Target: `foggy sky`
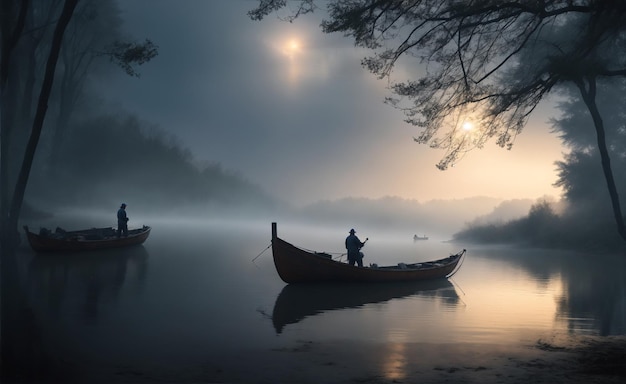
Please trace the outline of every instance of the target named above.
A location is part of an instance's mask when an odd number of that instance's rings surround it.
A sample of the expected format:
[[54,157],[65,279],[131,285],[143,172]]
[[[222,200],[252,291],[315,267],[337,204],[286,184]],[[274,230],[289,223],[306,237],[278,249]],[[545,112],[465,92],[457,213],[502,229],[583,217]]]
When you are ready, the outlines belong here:
[[457,199],[475,196],[486,196],[505,199],[536,198],[546,195],[560,196],[560,191],[551,185],[556,181],[555,161],[561,159],[561,145],[546,123],[553,110],[547,105],[535,115],[510,152],[491,142],[483,149],[473,151],[454,167],[440,172],[435,166],[444,153],[413,142],[417,129],[403,122],[403,114],[382,102],[389,95],[386,81],[377,79],[359,65],[368,52],[353,46],[353,41],[338,34],[324,35],[319,27],[322,14],[309,15],[290,23],[278,20],[273,14],[260,22],[251,21],[245,13],[256,6],[257,1],[209,0],[120,0],[125,30],[139,42],[148,37],[159,47],[159,56],[139,68],[141,75],[139,79],[120,74],[99,85],[107,103],[134,114],[179,138],[181,145],[190,149],[199,163],[220,163],[224,169],[235,171],[272,194],[297,204],[351,196],[376,198],[388,195],[423,201],[434,199]]

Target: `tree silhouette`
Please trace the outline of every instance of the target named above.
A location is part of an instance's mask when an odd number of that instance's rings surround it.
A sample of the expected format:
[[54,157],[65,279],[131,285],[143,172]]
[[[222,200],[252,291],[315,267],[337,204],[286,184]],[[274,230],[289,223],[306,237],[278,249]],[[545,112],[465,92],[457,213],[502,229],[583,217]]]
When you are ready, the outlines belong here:
[[[57,152],[74,113],[77,100],[81,97],[84,84],[89,73],[94,71],[94,62],[98,59],[108,59],[131,76],[139,76],[136,67],[149,61],[158,54],[158,47],[147,39],[141,43],[122,41],[118,29],[121,24],[116,15],[118,11],[116,3],[101,4],[95,0],[76,2],[59,43],[59,52],[54,52],[52,45],[55,41],[52,36],[54,27],[58,24],[66,2],[3,0],[0,23],[2,27],[2,57],[0,79],[1,96],[0,165],[0,224],[3,230],[0,240],[4,245],[17,240],[17,224],[34,157],[44,124],[44,120],[50,113],[49,103],[56,109],[56,126],[53,132],[52,151]],[[54,62],[48,61],[51,72],[41,75],[47,69],[45,59],[53,57]],[[39,100],[33,97],[40,88]],[[58,155],[51,158],[54,162]]]
[[[78,0],[66,0],[59,17],[56,22],[44,73],[43,80],[29,139],[11,201],[10,207],[5,206],[7,195],[3,194],[0,223],[2,234],[0,239],[1,253],[1,302],[2,322],[0,336],[2,340],[1,356],[2,360],[2,376],[11,380],[15,378],[17,366],[22,363],[18,350],[23,327],[20,323],[21,301],[15,256],[13,250],[18,219],[28,178],[46,114],[54,76],[64,32],[72,16]],[[28,1],[21,2],[17,18],[12,20],[14,1],[2,1],[2,10],[9,13],[3,13],[2,24],[6,23],[10,26],[2,30],[2,63],[0,83],[2,95],[1,112],[5,113],[8,94],[6,85],[10,76],[11,57],[23,28],[23,24],[29,3]],[[5,154],[8,129],[3,119],[2,124],[2,153]],[[7,171],[3,165],[2,171]],[[2,160],[8,159],[3,156]]]
[[53,171],[60,155],[60,146],[67,135],[67,131],[79,103],[84,96],[84,88],[89,79],[102,74],[103,67],[111,62],[118,66],[130,75],[139,77],[136,66],[141,65],[155,57],[158,53],[157,48],[150,40],[146,39],[145,43],[122,42],[121,31],[122,22],[119,16],[119,8],[116,2],[106,2],[90,0],[82,0],[78,5],[65,34],[59,60],[60,69],[54,97],[56,109],[56,120],[52,129],[53,133],[50,161],[50,165]]
[[[515,1],[479,0],[469,2],[452,0],[332,0],[327,3],[328,18],[321,23],[322,30],[327,33],[340,32],[354,39],[356,45],[373,50],[375,54],[361,63],[380,78],[389,78],[400,59],[418,59],[417,79],[391,83],[393,96],[386,101],[405,112],[407,122],[421,129],[414,141],[447,151],[437,167],[444,169],[458,161],[469,149],[480,148],[492,138],[499,145],[510,149],[532,113],[546,95],[561,85],[574,84],[592,117],[603,170],[619,234],[626,241],[626,230],[606,144],[604,124],[596,102],[598,79],[626,76],[626,62],[619,52],[623,52],[625,44],[623,33],[626,28],[626,2],[617,0],[596,1],[592,0]],[[258,20],[287,6],[285,0],[260,0],[258,7],[248,13],[253,20]],[[288,20],[316,10],[315,0],[300,0],[296,11]],[[469,120],[478,128],[469,132],[462,127]]]
[[61,52],[59,78],[55,100],[58,104],[58,110],[54,127],[50,161],[51,168],[55,172],[61,149],[61,145],[67,134],[67,130],[75,113],[78,103],[84,96],[84,88],[90,77],[101,74],[104,62],[108,61],[105,65],[112,63],[117,66],[130,76],[140,77],[137,67],[146,63],[158,55],[158,48],[151,40],[147,39],[141,43],[123,40],[121,30],[122,22],[119,16],[119,9],[116,2],[106,2],[91,0],[83,0],[79,4],[66,32]]

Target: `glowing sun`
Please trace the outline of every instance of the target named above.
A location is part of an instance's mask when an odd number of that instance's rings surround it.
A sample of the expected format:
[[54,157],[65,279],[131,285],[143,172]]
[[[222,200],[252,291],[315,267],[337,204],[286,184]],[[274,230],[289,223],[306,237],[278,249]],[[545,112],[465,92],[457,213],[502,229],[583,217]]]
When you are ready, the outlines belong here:
[[462,129],[465,131],[471,131],[473,128],[474,127],[472,123],[470,122],[464,122],[462,125]]
[[288,56],[289,57],[293,57],[299,53],[300,53],[302,47],[300,41],[294,38],[295,39],[291,39],[284,44],[283,49],[284,54]]

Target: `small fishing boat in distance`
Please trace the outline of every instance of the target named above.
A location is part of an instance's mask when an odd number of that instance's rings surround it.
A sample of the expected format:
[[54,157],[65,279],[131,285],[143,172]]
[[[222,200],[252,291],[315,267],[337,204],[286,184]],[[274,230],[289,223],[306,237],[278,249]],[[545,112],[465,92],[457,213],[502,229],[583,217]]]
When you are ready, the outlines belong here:
[[416,233],[413,238],[414,241],[424,240],[428,240],[429,238],[430,237],[423,235],[425,236],[418,236]]
[[359,282],[363,283],[382,282],[416,281],[448,277],[455,273],[466,250],[464,249],[458,253],[445,258],[426,262],[409,264],[401,263],[394,266],[381,266],[359,267],[333,260],[329,254],[306,251],[287,242],[278,237],[276,223],[272,223],[272,250],[275,267],[281,279],[287,283],[297,283],[331,281],[338,282]]
[[101,228],[95,228],[72,231],[65,231],[59,228],[53,232],[44,228],[40,230],[39,234],[31,232],[27,226],[23,226],[29,243],[33,251],[42,252],[75,251],[81,251],[105,249],[124,247],[141,244],[147,239],[150,233],[151,227],[145,226],[135,229],[129,229],[127,236],[118,238],[116,230],[111,227]]

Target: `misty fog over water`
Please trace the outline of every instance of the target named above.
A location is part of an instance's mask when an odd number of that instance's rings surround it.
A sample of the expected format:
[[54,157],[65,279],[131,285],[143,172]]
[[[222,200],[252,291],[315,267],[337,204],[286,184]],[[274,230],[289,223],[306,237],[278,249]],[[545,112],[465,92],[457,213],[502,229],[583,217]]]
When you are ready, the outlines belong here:
[[[310,342],[323,345],[338,342],[376,342],[388,347],[411,342],[439,343],[532,344],[549,335],[586,334],[602,335],[623,334],[626,330],[624,306],[626,288],[625,259],[616,257],[501,247],[473,247],[434,240],[413,242],[411,232],[404,235],[357,228],[357,235],[371,239],[364,248],[365,262],[385,264],[441,258],[466,247],[469,251],[458,273],[448,280],[433,283],[371,286],[359,290],[339,285],[325,285],[311,289],[284,284],[275,271],[270,246],[271,220],[246,221],[217,219],[195,220],[169,220],[164,218],[142,223],[154,227],[145,245],[125,249],[75,254],[35,254],[24,243],[20,249],[20,268],[28,298],[39,324],[44,347],[78,376],[108,380],[123,377],[168,379],[175,381],[197,379],[219,380],[222,374],[236,374],[241,380],[256,381],[261,373],[270,381],[273,375],[267,367],[280,362],[286,350],[298,349]],[[303,248],[329,252],[343,252],[343,242],[349,228],[329,228],[278,220],[278,236]],[[371,358],[386,358],[384,347],[379,355]]]
[[[578,335],[626,335],[626,272],[624,215],[618,196],[626,196],[625,68],[600,75],[595,67],[603,62],[621,67],[624,6],[588,1],[587,11],[563,1],[563,13],[546,10],[559,4],[537,2],[537,24],[524,24],[514,3],[509,25],[505,17],[473,29],[466,44],[460,44],[468,21],[464,10],[458,15],[456,48],[461,68],[438,73],[438,67],[454,69],[457,58],[444,61],[430,44],[396,53],[428,59],[418,62],[398,58],[387,67],[382,52],[353,38],[357,21],[342,34],[320,32],[320,21],[336,19],[338,8],[319,9],[294,23],[271,17],[259,22],[248,13],[259,1],[80,0],[67,27],[57,28],[74,2],[3,2],[3,35],[15,26],[11,39],[3,39],[2,168],[2,368],[19,368],[12,374],[41,377],[58,369],[63,382],[323,382],[324,372],[340,366],[322,354],[314,372],[301,371],[293,362],[311,359],[311,345],[321,350],[340,344],[351,353],[367,342],[375,347],[347,363],[380,370],[364,381],[403,382],[407,344],[462,348],[470,343],[497,355],[500,346],[526,347]],[[279,237],[307,250],[323,252],[345,263],[344,240],[352,227],[364,241],[364,264],[392,265],[439,259],[466,249],[460,269],[452,278],[418,283],[351,285],[288,285],[279,278],[272,259],[270,223],[277,222]],[[150,237],[140,246],[98,252],[35,254],[25,241],[22,225],[33,231],[117,226],[116,211],[122,202],[128,204],[129,228],[152,226]],[[404,17],[377,18],[407,22],[397,32],[421,23],[421,2],[410,4]],[[459,103],[437,103],[439,92],[447,93],[458,79],[466,80]],[[592,47],[584,36],[588,20],[591,31],[607,27],[607,39]],[[471,104],[502,98],[502,94],[478,95],[498,89],[513,98],[493,109]],[[424,42],[449,39],[455,32],[437,27],[424,34]],[[391,43],[402,35],[381,34],[379,43]],[[616,11],[615,25],[603,21],[611,7]],[[504,53],[529,31],[511,56]],[[507,59],[499,65],[487,58],[494,54]],[[21,238],[16,259],[14,234],[20,232]],[[59,59],[53,54],[64,30]],[[321,2],[349,7],[359,2]],[[379,72],[377,68],[393,68],[393,77]],[[503,21],[502,34],[489,32]],[[470,43],[494,39],[494,45]],[[429,354],[414,353],[421,359],[433,359]]]

